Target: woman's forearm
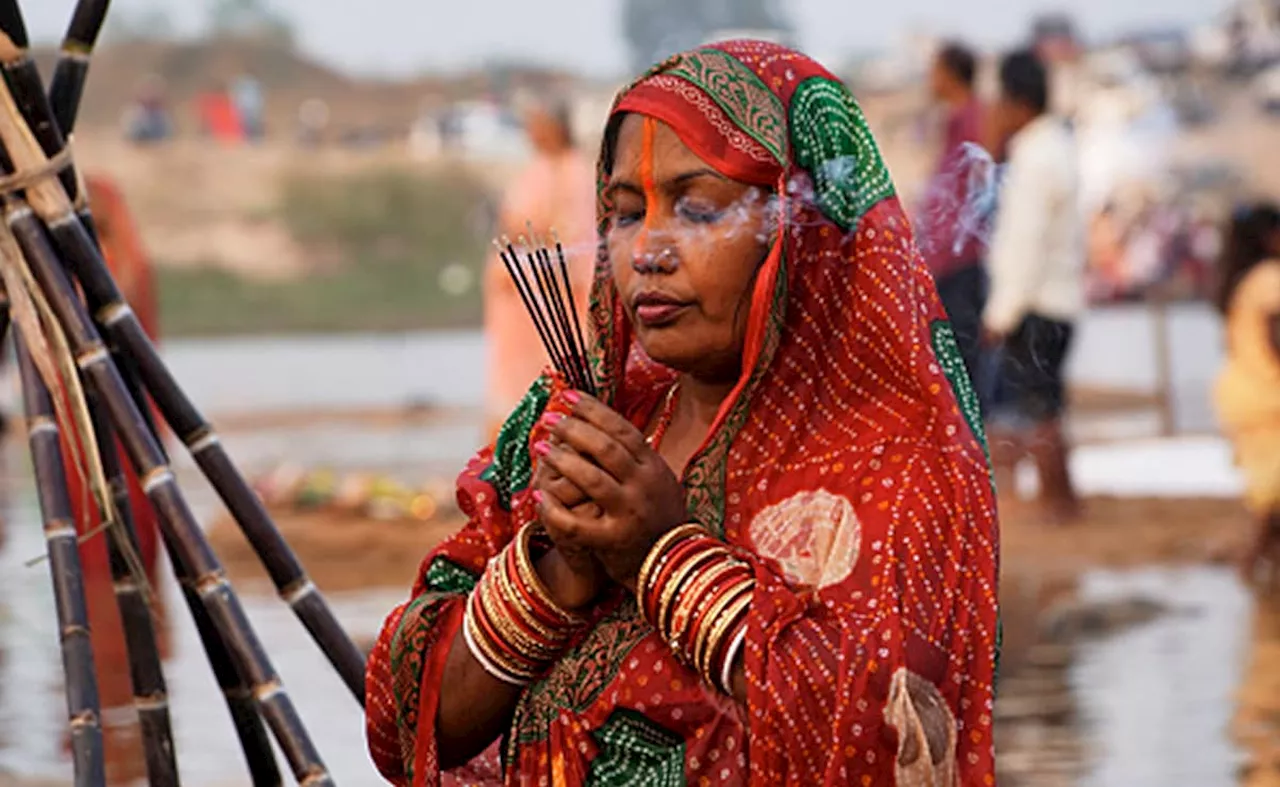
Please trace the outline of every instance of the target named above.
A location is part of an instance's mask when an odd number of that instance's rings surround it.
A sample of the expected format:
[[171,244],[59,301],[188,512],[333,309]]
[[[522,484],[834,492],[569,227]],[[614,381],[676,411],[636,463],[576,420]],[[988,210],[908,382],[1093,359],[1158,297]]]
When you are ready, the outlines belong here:
[[[519,687],[493,677],[474,656],[460,628],[452,642],[443,673],[436,725],[436,740],[442,769],[464,764],[485,750],[496,738],[507,730],[522,691]],[[569,609],[578,609],[588,604],[600,591],[591,578],[578,575],[557,549],[553,549],[536,561],[536,570],[545,589],[556,602]]]
[[450,647],[439,689],[440,693],[436,722],[436,741],[440,768],[449,769],[463,765],[482,752],[507,729],[522,689],[490,676],[472,654],[460,627]]

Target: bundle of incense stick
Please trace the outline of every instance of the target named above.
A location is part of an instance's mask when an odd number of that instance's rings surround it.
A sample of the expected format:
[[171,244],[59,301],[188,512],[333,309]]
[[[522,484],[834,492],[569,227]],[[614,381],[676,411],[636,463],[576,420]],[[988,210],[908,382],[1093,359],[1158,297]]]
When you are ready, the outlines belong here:
[[[514,243],[507,237],[495,242],[502,260],[513,281],[555,368],[574,388],[596,396],[597,390],[572,289],[567,263],[562,245],[552,231],[554,250],[543,244],[531,232],[528,238],[521,236]],[[515,244],[524,252],[523,262]]]

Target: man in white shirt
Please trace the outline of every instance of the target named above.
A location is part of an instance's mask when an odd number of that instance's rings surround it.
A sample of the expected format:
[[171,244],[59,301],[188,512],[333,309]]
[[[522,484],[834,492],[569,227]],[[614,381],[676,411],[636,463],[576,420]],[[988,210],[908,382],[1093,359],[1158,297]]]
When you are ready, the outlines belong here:
[[990,294],[982,319],[988,345],[1000,347],[999,381],[1002,399],[994,404],[990,426],[992,451],[998,486],[1013,495],[1013,467],[1029,452],[1039,470],[1042,507],[1058,522],[1075,517],[1078,506],[1068,470],[1067,449],[1061,423],[1066,397],[1063,368],[1071,342],[1074,322],[1085,307],[1085,254],[1083,221],[1078,208],[1077,155],[1072,134],[1064,121],[1050,114],[1049,80],[1044,66],[1031,51],[1008,55],[1000,66],[1000,98],[994,109],[994,121],[1007,142],[1007,168],[1003,176],[994,231],[989,251]]

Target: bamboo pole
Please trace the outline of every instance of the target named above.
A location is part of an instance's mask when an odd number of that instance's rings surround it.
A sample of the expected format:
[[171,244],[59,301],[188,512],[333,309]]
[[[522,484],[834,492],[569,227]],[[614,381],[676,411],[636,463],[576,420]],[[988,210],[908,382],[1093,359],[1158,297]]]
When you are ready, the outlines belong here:
[[36,370],[20,331],[14,326],[15,346],[21,382],[30,445],[52,575],[66,688],[75,787],[105,787],[106,778],[98,692],[80,561],[77,534],[68,497],[60,446],[58,426],[49,392]]

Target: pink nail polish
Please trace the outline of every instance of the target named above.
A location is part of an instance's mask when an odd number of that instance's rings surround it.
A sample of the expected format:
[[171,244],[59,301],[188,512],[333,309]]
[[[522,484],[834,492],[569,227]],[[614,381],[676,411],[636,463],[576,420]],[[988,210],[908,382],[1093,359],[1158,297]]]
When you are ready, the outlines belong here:
[[532,490],[532,497],[535,503],[541,505],[543,501],[543,493],[539,490]]
[[564,414],[553,412],[549,412],[544,415],[542,420],[547,427],[551,428],[553,427],[564,419]]
[[533,449],[536,454],[540,456],[547,456],[551,451],[551,445],[545,441],[540,441],[534,444]]
[[574,390],[566,390],[562,395],[565,401],[571,405],[575,405],[581,401],[581,394]]

